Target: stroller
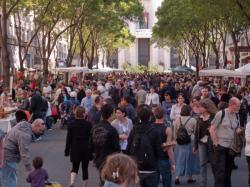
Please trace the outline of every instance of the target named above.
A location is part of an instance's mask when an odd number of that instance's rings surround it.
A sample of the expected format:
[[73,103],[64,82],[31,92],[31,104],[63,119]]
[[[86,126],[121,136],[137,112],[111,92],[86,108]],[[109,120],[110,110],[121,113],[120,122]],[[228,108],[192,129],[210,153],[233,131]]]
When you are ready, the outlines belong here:
[[60,103],[59,109],[61,117],[61,121],[60,128],[63,129],[67,128],[67,126],[68,122],[74,119],[74,112],[75,108],[80,104],[74,102],[74,100],[69,100],[65,102],[61,104]]

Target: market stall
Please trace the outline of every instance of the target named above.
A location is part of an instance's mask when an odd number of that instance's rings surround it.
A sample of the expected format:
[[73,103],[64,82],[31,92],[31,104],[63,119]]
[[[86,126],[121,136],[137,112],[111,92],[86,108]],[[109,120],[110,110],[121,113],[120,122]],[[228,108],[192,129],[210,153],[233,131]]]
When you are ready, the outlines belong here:
[[233,70],[223,69],[209,69],[207,70],[201,70],[199,73],[200,76],[211,76],[226,77],[233,77],[246,78],[247,74],[246,73],[238,72]]

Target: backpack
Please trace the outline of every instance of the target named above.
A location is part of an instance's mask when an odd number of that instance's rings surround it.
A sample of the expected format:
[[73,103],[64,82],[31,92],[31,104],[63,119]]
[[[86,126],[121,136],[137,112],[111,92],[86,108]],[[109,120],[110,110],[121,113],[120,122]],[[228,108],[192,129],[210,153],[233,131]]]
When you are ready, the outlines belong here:
[[97,124],[99,125],[95,125],[97,126],[93,128],[92,133],[92,141],[94,146],[97,147],[103,147],[105,144],[106,143],[109,131],[102,125],[101,124]]
[[187,123],[191,118],[192,117],[188,118],[184,125],[182,124],[181,119],[182,118],[178,118],[180,119],[180,126],[177,131],[176,138],[176,140],[179,145],[183,145],[188,144],[191,142],[191,139],[188,133],[186,128],[185,127],[185,126]]
[[133,156],[137,162],[140,171],[141,170],[150,170],[155,167],[156,161],[155,155],[154,152],[153,147],[148,136],[148,135],[153,128],[154,127],[151,127],[143,133],[135,133],[131,146],[131,148],[129,151],[131,156]]

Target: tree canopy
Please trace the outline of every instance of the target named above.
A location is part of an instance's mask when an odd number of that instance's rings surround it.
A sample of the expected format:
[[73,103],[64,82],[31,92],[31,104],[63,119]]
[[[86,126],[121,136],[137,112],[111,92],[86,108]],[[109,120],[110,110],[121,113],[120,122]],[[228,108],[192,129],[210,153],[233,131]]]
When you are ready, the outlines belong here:
[[[166,45],[179,49],[178,51],[183,51],[183,46],[188,47],[190,55],[194,56],[196,60],[196,66],[199,70],[199,66],[207,66],[208,55],[214,54],[216,58],[215,61],[216,67],[219,68],[219,60],[221,55],[226,62],[225,45],[228,34],[231,37],[233,42],[236,55],[234,61],[236,69],[239,65],[239,57],[238,42],[243,33],[249,30],[250,21],[248,18],[248,13],[250,10],[249,1],[239,0],[222,0],[218,1],[214,0],[209,0],[205,1],[201,0],[165,0],[160,8],[158,9],[157,14],[158,21],[153,30],[153,36],[155,41],[160,45]],[[220,53],[222,43],[224,48],[222,54]]]

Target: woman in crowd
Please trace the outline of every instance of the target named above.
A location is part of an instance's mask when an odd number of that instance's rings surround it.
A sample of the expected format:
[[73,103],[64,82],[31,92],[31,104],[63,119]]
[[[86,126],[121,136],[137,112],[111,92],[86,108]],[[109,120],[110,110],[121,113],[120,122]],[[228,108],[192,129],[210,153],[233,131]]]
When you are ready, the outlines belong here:
[[80,164],[82,164],[83,186],[87,187],[88,173],[89,152],[89,148],[88,147],[89,143],[90,133],[92,125],[84,119],[85,117],[85,109],[82,107],[77,107],[75,111],[75,119],[69,122],[68,127],[68,129],[66,141],[65,156],[69,156],[70,154],[70,160],[72,163],[72,167],[70,179],[70,187],[73,187],[75,180],[77,174],[80,166]]
[[195,134],[194,153],[195,153],[199,152],[199,156],[201,173],[202,180],[201,181],[201,187],[206,187],[207,185],[207,164],[209,160],[209,154],[210,150],[208,143],[210,134],[209,133],[208,129],[209,129],[211,125],[211,121],[212,121],[217,111],[218,111],[214,103],[209,99],[204,99],[199,102],[199,106],[198,108],[200,115],[198,119]]
[[198,96],[197,96],[193,98],[192,99],[190,104],[192,111],[192,116],[196,119],[198,119],[200,114],[199,113],[199,101],[202,99]]
[[174,121],[180,116],[180,113],[182,108],[185,104],[184,102],[184,98],[182,94],[179,94],[177,97],[177,103],[172,106],[170,114],[170,119]]
[[[175,184],[178,185],[180,184],[179,176],[188,176],[188,183],[193,183],[197,181],[193,179],[192,175],[198,173],[198,159],[197,155],[193,154],[192,150],[193,148],[194,137],[196,126],[196,120],[192,117],[191,116],[191,107],[187,105],[184,105],[181,110],[180,115],[174,122],[175,132],[175,136],[177,140],[177,144],[175,148],[176,169],[176,175]],[[183,127],[185,128],[187,133],[190,137],[190,141],[189,143],[181,144],[178,143],[178,138],[179,128],[181,128]]]
[[133,123],[132,123],[131,119],[130,119],[126,117],[126,113],[124,108],[118,107],[115,111],[116,118],[112,123],[112,127],[113,125],[116,129],[119,135],[120,142],[120,146],[123,153],[125,153],[127,146],[127,140],[130,133],[133,127]]
[[174,104],[173,99],[172,101],[172,97],[169,92],[167,92],[164,94],[165,98],[165,99],[162,103],[162,105],[164,112],[166,122],[170,123],[171,125],[170,112],[171,114],[171,109]]
[[149,105],[150,106],[155,105],[159,105],[160,103],[159,96],[156,92],[155,94],[155,90],[153,86],[151,86],[150,91],[151,92],[147,94],[145,104]]
[[107,159],[101,172],[101,176],[105,183],[103,187],[128,187],[135,184],[139,182],[138,171],[137,166],[134,160],[128,156],[123,154],[113,154],[115,155],[110,155]]

